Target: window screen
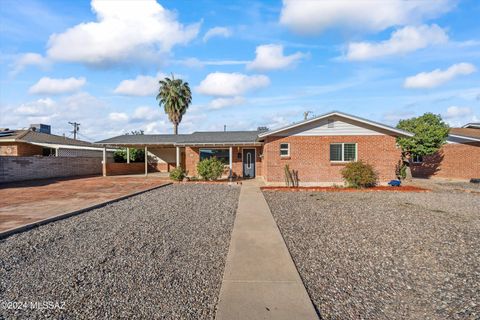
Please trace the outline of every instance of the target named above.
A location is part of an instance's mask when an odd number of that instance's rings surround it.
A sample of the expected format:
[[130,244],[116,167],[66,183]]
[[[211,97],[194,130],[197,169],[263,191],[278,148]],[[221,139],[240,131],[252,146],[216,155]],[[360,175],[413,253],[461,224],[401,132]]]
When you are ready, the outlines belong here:
[[355,143],[336,143],[330,145],[330,161],[357,161],[356,156],[357,152]]
[[342,161],[342,144],[331,144],[330,147],[330,161]]
[[356,159],[356,144],[344,144],[344,156],[343,161],[355,161]]

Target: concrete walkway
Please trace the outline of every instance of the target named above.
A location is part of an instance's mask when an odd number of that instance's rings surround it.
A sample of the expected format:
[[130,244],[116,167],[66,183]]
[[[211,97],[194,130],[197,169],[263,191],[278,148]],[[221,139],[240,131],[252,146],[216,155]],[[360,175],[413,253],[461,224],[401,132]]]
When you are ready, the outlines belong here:
[[318,319],[317,315],[274,219],[259,187],[261,183],[256,180],[249,180],[242,183],[238,207],[224,273],[216,318],[217,320],[248,319]]

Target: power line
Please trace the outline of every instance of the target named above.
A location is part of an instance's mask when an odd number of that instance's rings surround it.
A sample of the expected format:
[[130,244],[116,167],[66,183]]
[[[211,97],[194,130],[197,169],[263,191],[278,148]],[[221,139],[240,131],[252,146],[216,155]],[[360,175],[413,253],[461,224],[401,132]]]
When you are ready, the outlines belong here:
[[74,136],[74,140],[76,140],[77,134],[78,130],[79,132],[80,123],[74,122],[68,122],[69,124],[73,126],[73,131],[70,132],[72,132]]

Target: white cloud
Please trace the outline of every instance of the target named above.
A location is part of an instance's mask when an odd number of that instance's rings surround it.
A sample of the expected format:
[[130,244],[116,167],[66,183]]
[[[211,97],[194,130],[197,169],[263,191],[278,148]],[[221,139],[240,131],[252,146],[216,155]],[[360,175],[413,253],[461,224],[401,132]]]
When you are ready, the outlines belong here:
[[416,26],[408,26],[397,30],[392,33],[390,39],[380,42],[357,42],[349,43],[346,56],[347,60],[366,60],[378,58],[383,56],[403,54],[427,47],[427,46],[445,43],[448,41],[448,36],[443,29],[434,24],[430,26],[426,25]]
[[205,34],[203,38],[203,42],[207,42],[210,39],[214,37],[223,37],[227,38],[231,36],[232,34],[231,30],[229,28],[223,27],[215,27],[210,29],[205,33]]
[[163,109],[158,108],[160,107],[155,108],[147,106],[140,106],[135,109],[133,114],[132,116],[132,120],[137,121],[142,121],[146,120],[147,121],[158,120],[161,116],[163,113]]
[[187,43],[196,37],[199,31],[200,23],[184,26],[177,21],[174,13],[167,10],[154,0],[145,0],[140,3],[136,1],[110,1],[92,0],[91,4],[93,12],[97,15],[97,22],[91,22],[81,23],[61,33],[51,35],[48,44],[47,55],[55,60],[75,62],[98,65],[115,63],[127,61],[131,58],[140,56],[157,57],[162,53],[167,53],[175,45]]
[[450,0],[424,1],[386,0],[375,1],[369,0],[342,1],[294,0],[284,0],[280,18],[280,23],[300,33],[311,34],[320,32],[328,28],[338,26],[355,30],[380,31],[393,26],[412,24],[416,24],[426,19],[436,17],[450,10],[456,1]]
[[217,98],[212,100],[209,104],[209,108],[212,109],[221,109],[230,106],[234,106],[243,104],[246,102],[245,98],[244,98],[240,96],[235,96],[237,97],[227,98]]
[[446,112],[443,115],[444,118],[448,119],[465,117],[469,116],[473,114],[473,112],[472,108],[468,107],[452,106],[448,107]]
[[53,94],[53,95],[72,92],[77,91],[83,87],[86,83],[86,79],[82,77],[78,78],[70,77],[71,78],[58,79],[46,77],[42,77],[39,81],[29,88],[29,93],[32,94]]
[[473,64],[467,63],[459,63],[451,66],[445,70],[436,69],[430,72],[423,72],[405,79],[404,86],[406,88],[431,88],[436,87],[460,75],[467,75],[476,72],[476,68]]
[[109,113],[108,117],[110,121],[123,122],[128,121],[128,116],[126,113],[118,112],[111,112],[113,113]]
[[239,96],[249,91],[268,86],[270,82],[269,78],[264,75],[254,75],[250,76],[239,73],[229,73],[215,72],[207,75],[207,77],[201,81],[200,85],[196,88],[199,93],[212,96],[222,96],[226,97]]
[[34,117],[42,116],[46,116],[54,110],[52,110],[55,106],[55,101],[49,98],[43,98],[35,101],[24,103],[19,106],[15,111],[15,113],[21,116],[36,116]]
[[125,80],[121,81],[119,85],[115,88],[114,93],[123,95],[140,96],[151,96],[155,95],[158,91],[159,85],[158,81],[166,76],[165,74],[161,73],[157,73],[156,77],[150,76],[139,75],[134,79]]
[[37,53],[25,53],[20,55],[19,55],[13,64],[13,67],[10,73],[13,75],[15,75],[23,71],[27,66],[34,65],[40,67],[41,69],[45,69],[49,67],[51,63],[48,59]]
[[267,44],[256,47],[256,56],[255,60],[251,62],[247,65],[247,69],[260,70],[269,70],[282,69],[290,66],[294,64],[307,55],[299,51],[293,54],[285,56],[283,52],[283,45]]

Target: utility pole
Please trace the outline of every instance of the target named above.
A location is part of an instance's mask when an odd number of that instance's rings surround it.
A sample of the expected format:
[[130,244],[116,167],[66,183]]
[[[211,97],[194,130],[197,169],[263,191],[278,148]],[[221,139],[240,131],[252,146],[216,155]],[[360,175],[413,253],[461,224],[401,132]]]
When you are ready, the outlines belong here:
[[68,122],[69,124],[73,126],[73,131],[70,132],[72,132],[74,136],[74,140],[76,140],[77,132],[79,131],[80,123],[74,122]]

